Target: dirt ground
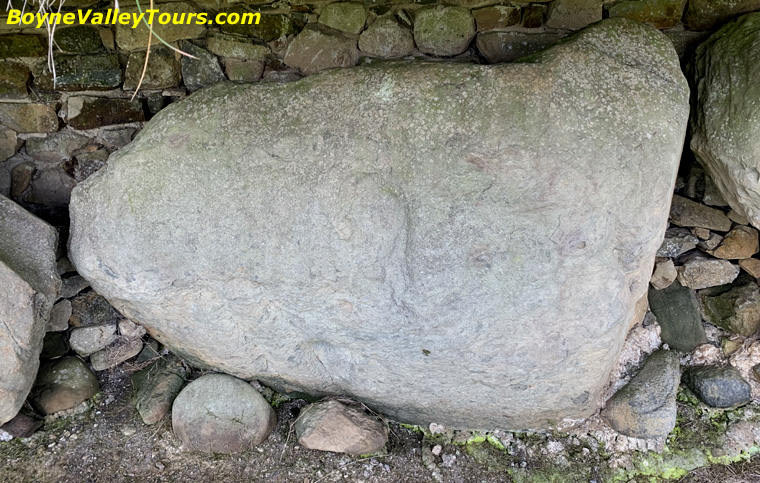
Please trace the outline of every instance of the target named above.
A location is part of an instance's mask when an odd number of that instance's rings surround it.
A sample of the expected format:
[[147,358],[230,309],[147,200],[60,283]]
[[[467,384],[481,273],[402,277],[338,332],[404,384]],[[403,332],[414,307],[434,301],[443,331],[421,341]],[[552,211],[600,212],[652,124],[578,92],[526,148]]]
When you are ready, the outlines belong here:
[[[359,482],[503,482],[516,481],[508,472],[518,466],[525,481],[595,481],[593,467],[587,479],[547,477],[542,472],[532,476],[531,467],[537,463],[502,454],[486,442],[476,448],[443,443],[441,453],[434,457],[430,451],[436,443],[417,431],[391,422],[387,454],[370,457],[359,457],[308,450],[298,445],[292,427],[301,407],[307,403],[302,400],[288,400],[277,407],[278,426],[264,443],[244,453],[229,455],[211,455],[183,450],[180,441],[172,434],[169,416],[154,426],[144,425],[129,401],[131,390],[130,374],[121,366],[112,371],[99,373],[103,392],[78,414],[46,422],[45,426],[31,437],[0,443],[0,479],[4,482],[171,482],[178,481],[233,482],[243,481],[316,483],[344,481]],[[726,467],[719,466],[693,472],[681,481],[697,483],[716,482],[731,483],[760,481],[760,458]]]
[[[305,401],[292,399],[277,407],[278,426],[264,443],[244,453],[229,455],[210,455],[182,450],[181,442],[172,434],[170,416],[153,426],[144,425],[129,401],[131,390],[130,376],[120,367],[113,371],[99,373],[103,391],[90,410],[62,419],[50,421],[32,437],[0,444],[0,479],[5,482],[119,482],[136,481],[153,482],[198,481],[208,482],[253,481],[310,483],[342,481],[385,482],[418,482],[437,481],[423,463],[421,455],[423,435],[392,423],[387,455],[365,458],[307,450],[297,444],[292,425]],[[477,463],[459,447],[445,448],[457,458],[449,468],[441,465],[444,481],[474,482],[485,481],[504,481],[506,474],[495,474]]]

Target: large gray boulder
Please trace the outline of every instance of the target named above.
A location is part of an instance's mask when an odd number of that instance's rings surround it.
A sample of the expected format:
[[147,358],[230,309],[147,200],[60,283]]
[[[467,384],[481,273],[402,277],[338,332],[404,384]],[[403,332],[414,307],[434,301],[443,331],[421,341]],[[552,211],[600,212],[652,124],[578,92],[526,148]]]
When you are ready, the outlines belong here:
[[70,257],[80,273],[124,315],[146,326],[150,334],[190,361],[245,378],[257,378],[283,391],[352,395],[372,408],[405,421],[463,427],[540,428],[564,419],[590,416],[620,350],[636,303],[646,292],[655,254],[663,238],[688,115],[688,90],[670,41],[655,29],[625,19],[599,23],[523,64],[485,66],[435,63],[396,63],[329,71],[288,84],[222,85],[201,91],[159,113],[130,145],[111,156],[108,165],[73,191]]
[[39,358],[50,312],[62,284],[56,266],[56,251],[58,243],[58,234],[53,227],[31,214],[12,201],[0,194],[0,425],[11,420],[22,406],[34,382],[39,365]]
[[692,70],[695,92],[695,100],[691,123],[692,135],[691,148],[698,160],[706,169],[731,207],[746,218],[756,227],[760,227],[760,111],[757,107],[760,101],[760,12],[741,16],[723,27],[698,48]]

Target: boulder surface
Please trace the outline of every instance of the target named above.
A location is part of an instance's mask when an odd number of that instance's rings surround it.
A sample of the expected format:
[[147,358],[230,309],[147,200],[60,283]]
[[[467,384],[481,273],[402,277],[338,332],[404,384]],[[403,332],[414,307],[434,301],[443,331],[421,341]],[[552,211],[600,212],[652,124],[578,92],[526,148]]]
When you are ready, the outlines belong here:
[[58,244],[58,234],[52,226],[34,216],[12,201],[0,195],[0,369],[0,425],[11,420],[22,406],[34,382],[39,365],[39,359],[51,309],[57,298],[61,284],[56,265],[56,251]]
[[760,12],[745,15],[724,26],[697,49],[692,71],[696,100],[691,121],[692,138],[690,146],[699,162],[705,167],[725,199],[736,212],[745,217],[756,227],[760,227],[760,111],[756,108],[760,100],[760,36]]
[[350,395],[377,411],[405,421],[463,428],[543,428],[563,419],[590,416],[619,353],[636,303],[646,292],[656,252],[663,238],[688,116],[688,89],[670,40],[653,28],[618,18],[595,25],[521,64],[487,65],[401,62],[328,71],[288,84],[222,85],[202,90],[156,114],[132,144],[112,155],[107,166],[79,185],[72,195],[70,257],[79,272],[125,316],[145,326],[153,337],[194,364],[261,381],[282,391]]

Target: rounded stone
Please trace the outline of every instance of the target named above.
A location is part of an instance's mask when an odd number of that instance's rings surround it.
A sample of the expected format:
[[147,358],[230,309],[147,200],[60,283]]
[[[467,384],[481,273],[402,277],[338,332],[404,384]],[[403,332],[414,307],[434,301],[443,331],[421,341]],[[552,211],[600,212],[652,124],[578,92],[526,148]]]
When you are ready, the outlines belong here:
[[391,16],[379,18],[364,32],[361,35],[358,42],[359,49],[363,52],[372,56],[386,59],[403,57],[411,54],[414,48],[414,42],[411,31],[401,25]]
[[419,50],[424,53],[440,56],[451,56],[463,53],[468,47],[476,32],[474,20],[469,10],[459,7],[446,7],[438,6],[420,10],[415,19],[414,28],[414,38]]
[[264,441],[274,428],[276,421],[276,415],[264,398],[248,383],[235,377],[223,374],[207,374],[192,382],[182,390],[173,403],[172,412],[172,423],[174,432],[185,446],[193,450],[209,453],[232,453],[246,450]]
[[710,407],[719,408],[735,408],[751,401],[751,387],[736,368],[729,366],[722,367],[712,366],[695,366],[685,371],[682,377],[683,382],[699,399]]
[[42,364],[40,368],[33,388],[29,396],[29,400],[36,410],[46,415],[72,408],[100,392],[100,386],[97,378],[82,360],[76,357],[66,357],[48,363]]

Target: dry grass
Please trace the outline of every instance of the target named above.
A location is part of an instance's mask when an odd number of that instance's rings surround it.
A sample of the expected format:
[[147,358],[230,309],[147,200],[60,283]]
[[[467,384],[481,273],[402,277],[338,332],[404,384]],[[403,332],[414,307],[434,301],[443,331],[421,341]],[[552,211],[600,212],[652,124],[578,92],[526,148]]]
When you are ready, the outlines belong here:
[[760,456],[756,456],[747,461],[743,461],[728,465],[714,465],[696,470],[691,473],[679,481],[683,483],[755,483],[760,482]]

